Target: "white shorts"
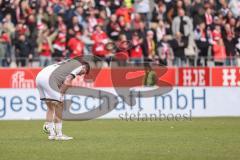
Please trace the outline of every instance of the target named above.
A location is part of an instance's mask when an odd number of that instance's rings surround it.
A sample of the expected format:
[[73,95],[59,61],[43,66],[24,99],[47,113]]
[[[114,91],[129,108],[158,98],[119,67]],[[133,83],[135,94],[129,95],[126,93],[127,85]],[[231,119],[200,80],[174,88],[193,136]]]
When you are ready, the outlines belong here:
[[40,99],[42,100],[46,100],[61,101],[60,98],[61,98],[61,94],[50,87],[50,83],[49,82],[50,77],[54,70],[55,70],[60,66],[56,64],[54,64],[49,66],[48,66],[39,72],[36,78],[36,86],[38,90],[40,95]]

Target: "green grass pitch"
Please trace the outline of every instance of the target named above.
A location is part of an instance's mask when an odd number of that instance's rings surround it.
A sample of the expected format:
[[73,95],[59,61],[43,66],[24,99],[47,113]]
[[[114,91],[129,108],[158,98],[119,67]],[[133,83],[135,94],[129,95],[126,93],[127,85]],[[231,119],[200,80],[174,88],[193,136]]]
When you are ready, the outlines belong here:
[[71,141],[51,141],[47,140],[47,135],[42,132],[43,121],[0,121],[0,160],[82,160],[162,160],[236,160],[240,159],[240,118],[198,118],[191,121],[182,121],[178,122],[170,121],[132,121],[112,120],[70,121],[64,122],[64,132],[68,135],[73,136],[75,139]]

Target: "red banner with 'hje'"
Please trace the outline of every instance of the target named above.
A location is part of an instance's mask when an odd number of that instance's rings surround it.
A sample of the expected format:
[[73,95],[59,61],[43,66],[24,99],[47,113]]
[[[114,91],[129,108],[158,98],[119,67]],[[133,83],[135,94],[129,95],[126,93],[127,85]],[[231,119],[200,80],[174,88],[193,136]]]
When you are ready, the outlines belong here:
[[[214,68],[204,67],[184,67],[186,68],[169,67],[163,72],[161,68],[153,68],[156,73],[158,80],[166,82],[173,86],[192,87],[207,87],[211,86],[216,87],[235,87],[240,86],[240,68],[236,67],[218,67]],[[95,77],[93,81],[85,81],[83,77],[79,76],[73,81],[73,86],[96,87],[128,87],[131,83],[135,79],[136,86],[142,86],[145,73],[143,69],[133,68],[117,68],[113,69],[107,68],[101,69],[92,69],[91,73],[96,73]],[[0,68],[0,88],[36,88],[35,80],[36,76],[41,70],[41,68]]]

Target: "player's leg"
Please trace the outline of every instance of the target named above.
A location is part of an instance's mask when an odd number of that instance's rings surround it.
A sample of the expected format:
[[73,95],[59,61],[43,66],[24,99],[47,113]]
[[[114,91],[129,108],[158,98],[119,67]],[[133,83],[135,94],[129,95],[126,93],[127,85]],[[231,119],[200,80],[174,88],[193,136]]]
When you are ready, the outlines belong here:
[[54,119],[55,123],[56,137],[55,139],[58,140],[70,140],[74,138],[70,137],[69,137],[63,134],[62,131],[62,114],[64,107],[64,103],[62,103],[56,102],[55,105],[56,103],[55,112],[55,121]]
[[62,117],[63,107],[63,103],[55,102],[55,116],[54,120],[56,129],[56,134],[60,136],[62,136]]
[[47,107],[46,118],[46,122],[53,122],[54,121],[55,107],[52,103],[51,101],[46,101]]
[[46,121],[43,128],[44,130],[45,131],[49,133],[49,139],[55,139],[55,126],[54,122],[55,108],[55,101],[58,101],[60,96],[59,97],[60,93],[57,92],[52,89],[49,83],[49,79],[50,79],[52,72],[59,66],[53,65],[52,65],[45,68],[37,75],[36,80],[36,84],[40,94],[40,98],[41,100],[45,100],[47,106]]
[[49,132],[49,137],[47,138],[51,140],[55,139],[55,134],[56,136],[55,129],[54,121],[55,109],[55,105],[53,101],[46,101],[47,108],[46,119],[46,123],[45,123]]
[[[54,129],[54,121],[53,123],[54,117],[54,107],[50,101],[45,101],[45,102],[47,106],[46,121],[43,126],[43,131],[48,134],[50,134],[50,128],[52,133],[53,128],[52,130],[53,127]],[[36,86],[38,90],[40,95],[40,99],[43,100],[45,100],[47,98],[46,95],[46,91],[44,86],[45,86],[44,84],[46,83],[44,77],[43,73],[42,72],[44,71],[42,71],[37,75],[36,80]]]

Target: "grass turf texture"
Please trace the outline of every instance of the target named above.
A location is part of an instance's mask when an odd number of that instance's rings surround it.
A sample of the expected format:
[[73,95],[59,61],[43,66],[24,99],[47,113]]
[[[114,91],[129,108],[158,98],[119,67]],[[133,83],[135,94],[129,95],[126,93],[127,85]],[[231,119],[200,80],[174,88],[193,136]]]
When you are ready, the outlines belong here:
[[167,121],[156,121],[152,122],[148,121],[143,122],[114,120],[98,120],[86,121],[64,122],[64,132],[68,135],[73,136],[75,139],[71,141],[51,141],[47,140],[47,135],[42,132],[43,121],[0,121],[0,160],[13,160],[17,159],[22,160],[67,160],[82,159],[91,160],[95,159],[102,160],[154,160],[159,159],[168,160],[184,160],[188,159],[197,160],[233,160],[240,159],[240,118],[204,118],[200,119],[194,119],[190,121],[171,122]]

